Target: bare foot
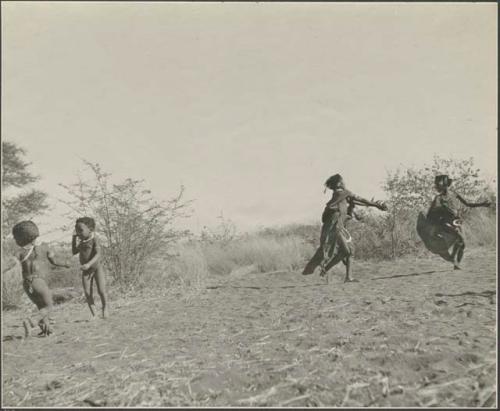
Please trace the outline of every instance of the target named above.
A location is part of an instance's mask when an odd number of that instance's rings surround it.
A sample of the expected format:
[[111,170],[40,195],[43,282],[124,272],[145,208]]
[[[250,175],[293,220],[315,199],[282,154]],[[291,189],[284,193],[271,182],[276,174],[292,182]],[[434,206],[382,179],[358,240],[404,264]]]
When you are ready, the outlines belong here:
[[109,315],[107,310],[103,310],[102,314],[102,318],[105,319],[109,318]]
[[461,269],[458,265],[454,265],[454,270],[461,270]]
[[359,280],[351,278],[346,278],[344,281],[344,283],[351,282],[359,282]]

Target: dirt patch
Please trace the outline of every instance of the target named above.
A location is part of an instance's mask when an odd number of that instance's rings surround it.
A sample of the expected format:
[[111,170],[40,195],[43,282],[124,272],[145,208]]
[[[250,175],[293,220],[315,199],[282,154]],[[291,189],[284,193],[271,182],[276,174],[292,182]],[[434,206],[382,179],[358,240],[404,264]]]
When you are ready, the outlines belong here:
[[214,278],[202,295],[187,299],[179,295],[112,301],[110,319],[87,322],[87,307],[75,301],[57,306],[55,332],[52,337],[23,340],[21,322],[24,311],[6,312],[3,318],[3,407],[168,406],[428,406],[459,407],[496,406],[496,251],[475,250],[466,254],[462,271],[452,271],[450,265],[435,257],[399,260],[395,263],[355,263],[354,272],[360,283],[343,284],[341,267],[335,268],[328,284],[324,278],[280,271],[266,274],[249,272],[223,280]]

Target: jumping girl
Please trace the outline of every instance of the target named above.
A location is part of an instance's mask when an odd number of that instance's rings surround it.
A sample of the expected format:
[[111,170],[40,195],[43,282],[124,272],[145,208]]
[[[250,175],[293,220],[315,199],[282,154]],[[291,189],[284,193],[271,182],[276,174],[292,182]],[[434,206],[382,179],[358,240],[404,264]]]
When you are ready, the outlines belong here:
[[436,239],[444,239],[445,236],[451,236],[450,244],[454,246],[450,256],[447,251],[441,254],[444,258],[453,263],[455,271],[460,269],[460,263],[463,257],[465,247],[465,243],[462,231],[462,219],[460,211],[459,202],[470,208],[481,207],[489,207],[491,203],[488,200],[480,203],[472,203],[467,201],[457,193],[449,189],[453,180],[447,175],[439,175],[435,177],[435,189],[438,193],[434,198],[427,213],[427,220],[433,224],[437,225],[439,229],[435,230],[434,235]]

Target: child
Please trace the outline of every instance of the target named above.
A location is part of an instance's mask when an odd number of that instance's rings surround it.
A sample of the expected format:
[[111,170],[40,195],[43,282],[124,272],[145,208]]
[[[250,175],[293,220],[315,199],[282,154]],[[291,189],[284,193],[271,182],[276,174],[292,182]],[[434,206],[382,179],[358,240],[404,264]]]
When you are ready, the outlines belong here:
[[[76,219],[75,230],[72,239],[72,255],[79,254],[82,273],[82,282],[86,299],[91,313],[90,319],[95,318],[96,312],[93,295],[93,288],[94,278],[96,283],[98,292],[101,300],[103,318],[107,318],[107,297],[105,287],[105,282],[104,273],[100,263],[101,252],[99,244],[94,234],[95,228],[95,220],[89,217],[84,217]],[[77,238],[81,239],[77,245]]]
[[355,205],[359,205],[376,207],[382,210],[388,210],[384,203],[376,202],[371,202],[360,197],[345,189],[345,184],[340,174],[335,174],[325,182],[325,186],[333,191],[332,198],[327,204],[322,215],[322,225],[319,248],[304,269],[302,275],[312,274],[317,266],[321,264],[321,276],[325,275],[328,270],[342,260],[346,267],[346,273],[345,282],[352,282],[357,281],[352,278],[350,273],[351,263],[351,258],[353,254],[353,247],[351,238],[344,226],[345,222],[354,216],[357,217],[353,210]]
[[[453,248],[450,260],[453,262],[455,270],[460,270],[459,266],[464,254],[465,244],[461,228],[461,219],[458,201],[468,207],[490,207],[490,201],[478,203],[470,203],[460,196],[459,194],[448,189],[452,183],[452,179],[447,175],[439,175],[435,177],[435,188],[438,193],[434,198],[429,208],[427,215],[427,219],[431,222],[440,226],[444,232],[452,235],[452,240]],[[435,237],[443,237],[438,230]]]
[[[13,235],[16,242],[22,249],[18,255],[19,260],[21,264],[23,280],[23,288],[30,299],[37,307],[40,311],[41,317],[38,324],[41,329],[40,336],[47,336],[51,334],[52,330],[50,326],[50,316],[53,304],[50,290],[47,284],[41,276],[40,256],[37,248],[38,244],[39,230],[35,223],[31,221],[22,221],[13,227]],[[64,264],[60,264],[55,261],[53,252],[48,251],[46,256],[51,265],[67,268],[71,266]],[[25,337],[29,337],[30,333],[30,328],[34,327],[33,323],[30,317],[23,322],[25,333]]]

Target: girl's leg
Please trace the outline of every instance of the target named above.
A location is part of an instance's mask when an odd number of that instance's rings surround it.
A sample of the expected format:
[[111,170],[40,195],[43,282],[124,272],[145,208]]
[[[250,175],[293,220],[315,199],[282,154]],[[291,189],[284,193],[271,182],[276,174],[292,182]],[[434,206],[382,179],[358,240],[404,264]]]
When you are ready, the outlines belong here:
[[461,263],[461,259],[462,260],[465,248],[465,244],[463,242],[459,249],[457,253],[457,262],[460,263]]
[[351,246],[348,240],[340,230],[337,234],[337,242],[339,246],[339,252],[332,262],[332,266],[343,260],[346,268],[346,276],[344,282],[351,282],[356,281],[351,277],[351,273],[352,251]]
[[[23,320],[23,326],[25,334],[25,338],[27,338],[30,336],[30,332],[33,327],[34,329],[34,324],[31,317],[29,316]],[[38,306],[38,302],[34,295],[33,294],[33,290],[30,284],[26,282],[23,282],[23,287],[25,291],[26,294],[32,302]]]
[[50,324],[53,304],[52,299],[52,295],[48,286],[44,280],[40,278],[35,278],[32,283],[33,293],[33,299],[40,311],[40,315],[41,317],[38,323],[40,327],[41,331],[40,335],[50,335],[52,331]]
[[459,234],[458,233],[458,238],[454,245],[452,256],[453,256],[454,269],[457,270],[461,269],[460,268],[460,263],[463,257],[465,247],[465,243],[463,237]]
[[108,314],[107,309],[107,297],[105,279],[104,271],[103,271],[101,267],[96,270],[95,277],[98,292],[101,300],[102,308],[102,312],[103,318],[107,318]]
[[95,305],[93,295],[93,275],[84,273],[82,275],[82,283],[86,300],[87,303],[89,307],[91,314],[91,318],[95,317]]
[[358,280],[353,279],[351,276],[351,257],[350,255],[346,257],[345,265],[346,267],[346,276],[344,282],[358,282]]

